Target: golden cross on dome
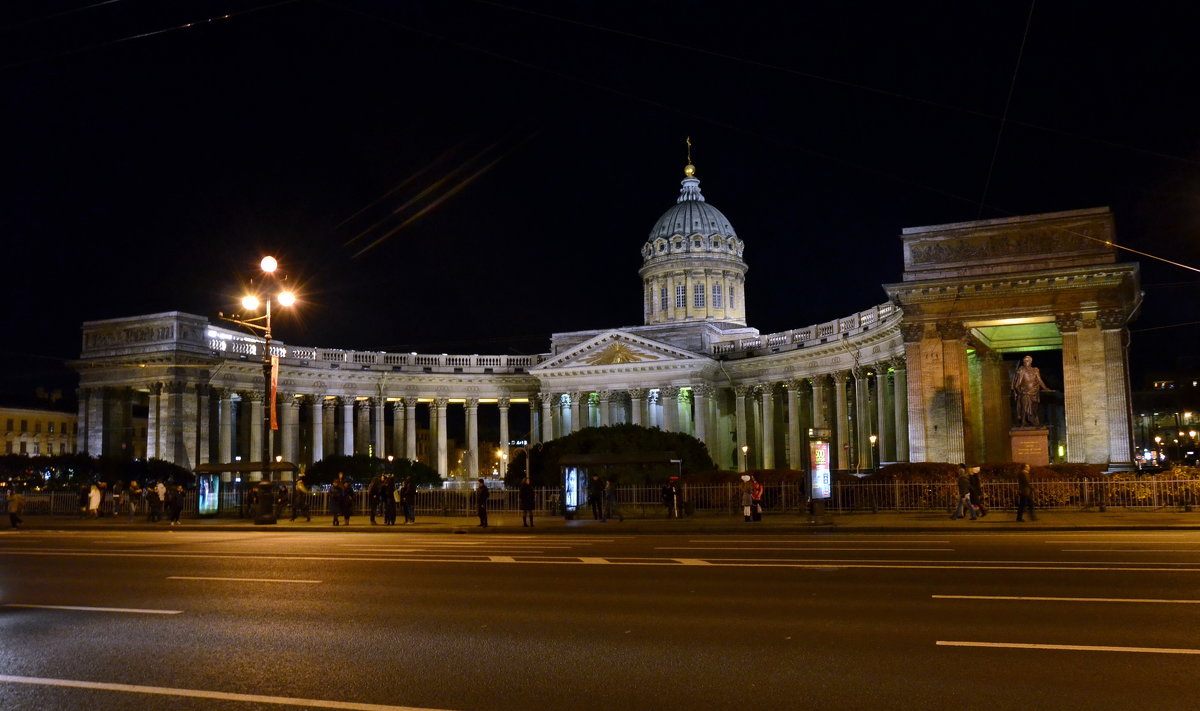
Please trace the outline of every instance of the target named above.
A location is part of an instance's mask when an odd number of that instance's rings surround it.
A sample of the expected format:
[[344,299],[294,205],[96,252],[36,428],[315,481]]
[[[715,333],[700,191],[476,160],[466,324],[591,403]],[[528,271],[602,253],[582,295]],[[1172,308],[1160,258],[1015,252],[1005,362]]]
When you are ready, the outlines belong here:
[[689,135],[686,139],[687,151],[687,164],[684,171],[686,177],[693,177],[696,169],[692,163],[691,151],[692,143]]

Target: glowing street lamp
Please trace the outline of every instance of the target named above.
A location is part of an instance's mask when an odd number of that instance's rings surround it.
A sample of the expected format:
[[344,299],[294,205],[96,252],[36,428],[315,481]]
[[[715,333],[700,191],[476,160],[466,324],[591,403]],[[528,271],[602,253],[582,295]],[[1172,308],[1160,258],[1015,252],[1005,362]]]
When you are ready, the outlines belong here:
[[[291,307],[296,303],[297,299],[293,291],[281,288],[273,296],[268,288],[261,293],[249,293],[242,297],[241,306],[247,312],[257,312],[260,306],[265,308],[262,316],[245,317],[240,314],[227,316],[220,312],[218,317],[249,329],[255,333],[260,333],[264,336],[263,359],[264,387],[264,414],[262,426],[262,446],[261,457],[264,479],[270,480],[269,465],[271,458],[270,434],[274,409],[274,401],[272,384],[273,364],[271,353],[272,327],[272,301],[284,307]],[[279,267],[278,261],[272,256],[264,256],[260,262],[260,268],[263,274],[276,283],[286,278],[277,275]],[[277,463],[282,460],[281,456],[276,459]]]
[[873,470],[877,468],[877,448],[876,448],[878,437],[876,434],[872,434],[868,437],[871,448],[871,467]]

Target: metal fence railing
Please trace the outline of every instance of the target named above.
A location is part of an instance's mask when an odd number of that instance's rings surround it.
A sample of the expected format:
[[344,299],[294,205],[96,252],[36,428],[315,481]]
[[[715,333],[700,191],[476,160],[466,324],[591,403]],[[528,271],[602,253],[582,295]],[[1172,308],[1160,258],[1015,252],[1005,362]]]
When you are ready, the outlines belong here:
[[[1143,479],[1060,482],[1037,482],[1034,487],[1035,505],[1040,509],[1074,510],[1104,507],[1144,510],[1200,504],[1200,480],[1161,480]],[[835,512],[870,511],[951,511],[958,500],[956,483],[854,482],[835,482],[826,509]],[[686,513],[698,512],[741,515],[741,490],[736,484],[685,485],[680,489],[681,509]],[[419,516],[467,516],[475,514],[473,495],[467,490],[443,489],[419,489],[414,512]],[[622,516],[634,518],[665,515],[660,488],[645,486],[619,486],[615,493]],[[64,491],[27,492],[25,512],[32,515],[81,516],[78,494]],[[766,511],[799,513],[807,510],[808,502],[804,489],[795,484],[764,484],[763,506]],[[252,516],[255,510],[249,493],[223,490],[219,498],[216,516],[225,517]],[[989,482],[982,485],[990,507],[1014,509],[1018,495],[1016,482]],[[561,490],[552,488],[535,489],[535,512],[541,515],[564,515]],[[514,489],[491,489],[487,508],[498,513],[519,511],[518,492]],[[328,492],[318,491],[309,494],[309,510],[312,517],[330,516]],[[364,489],[355,492],[353,516],[369,516],[368,494]],[[147,517],[148,503],[142,498],[131,513],[127,502],[122,502],[120,516]],[[198,517],[196,492],[185,493],[184,518]],[[106,496],[101,508],[102,515],[114,516],[114,499]],[[586,495],[578,504],[579,516],[589,515]],[[290,500],[279,512],[281,516],[291,516]]]

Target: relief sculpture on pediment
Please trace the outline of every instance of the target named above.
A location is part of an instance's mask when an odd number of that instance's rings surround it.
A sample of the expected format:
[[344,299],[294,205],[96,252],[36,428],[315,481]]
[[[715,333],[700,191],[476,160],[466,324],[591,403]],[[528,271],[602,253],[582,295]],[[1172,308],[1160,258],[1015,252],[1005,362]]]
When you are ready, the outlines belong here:
[[579,359],[581,363],[592,365],[602,365],[619,364],[661,359],[660,355],[634,349],[622,342],[615,342],[602,350],[589,356]]

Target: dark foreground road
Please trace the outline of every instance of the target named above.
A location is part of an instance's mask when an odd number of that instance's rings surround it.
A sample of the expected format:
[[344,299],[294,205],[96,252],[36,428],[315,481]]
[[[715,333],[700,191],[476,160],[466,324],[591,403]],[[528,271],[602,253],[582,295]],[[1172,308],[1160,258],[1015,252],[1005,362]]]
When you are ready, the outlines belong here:
[[293,708],[494,710],[603,709],[1192,709],[1200,707],[1200,534],[1193,532],[1065,532],[754,536],[442,535],[248,532],[35,531],[0,535],[0,709],[210,709]]

